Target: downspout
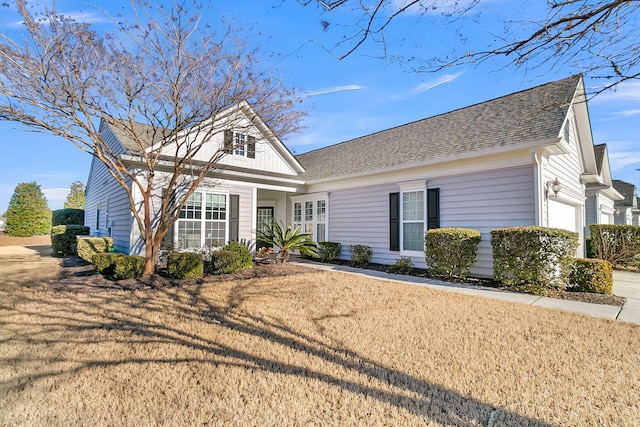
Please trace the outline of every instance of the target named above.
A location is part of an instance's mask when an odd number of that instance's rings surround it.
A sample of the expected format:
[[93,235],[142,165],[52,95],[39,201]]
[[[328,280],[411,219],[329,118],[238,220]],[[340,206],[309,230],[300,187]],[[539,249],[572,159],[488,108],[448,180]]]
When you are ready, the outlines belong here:
[[534,165],[534,175],[535,189],[534,193],[535,209],[535,226],[543,226],[542,222],[543,214],[543,205],[544,201],[543,198],[544,191],[543,184],[543,167],[540,154],[538,154],[535,148],[531,150],[532,158]]

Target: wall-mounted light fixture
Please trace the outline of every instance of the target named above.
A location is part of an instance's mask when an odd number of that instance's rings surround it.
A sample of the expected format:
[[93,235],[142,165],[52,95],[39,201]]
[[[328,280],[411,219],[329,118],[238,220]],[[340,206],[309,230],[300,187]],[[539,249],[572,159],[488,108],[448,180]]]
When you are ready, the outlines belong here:
[[545,195],[547,200],[551,194],[555,199],[558,195],[562,188],[562,186],[558,179],[556,178],[555,180],[546,182]]

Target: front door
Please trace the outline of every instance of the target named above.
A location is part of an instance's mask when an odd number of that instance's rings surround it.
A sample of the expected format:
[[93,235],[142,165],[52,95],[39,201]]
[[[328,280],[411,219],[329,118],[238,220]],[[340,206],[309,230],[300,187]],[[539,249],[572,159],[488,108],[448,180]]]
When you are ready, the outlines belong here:
[[[264,224],[270,224],[273,218],[274,214],[274,207],[257,207],[257,225],[256,229],[259,231],[264,231]],[[262,247],[271,247],[273,246],[263,241],[258,240],[256,243],[256,251]]]

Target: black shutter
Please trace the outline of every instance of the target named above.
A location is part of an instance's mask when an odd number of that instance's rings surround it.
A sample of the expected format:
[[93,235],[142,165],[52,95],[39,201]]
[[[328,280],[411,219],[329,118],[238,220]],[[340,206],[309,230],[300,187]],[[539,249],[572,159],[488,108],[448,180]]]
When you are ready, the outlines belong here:
[[230,130],[225,130],[224,133],[224,152],[229,153],[231,153],[233,149],[233,132]]
[[229,242],[239,241],[239,195],[230,194],[229,213]]
[[251,136],[248,136],[247,153],[247,157],[250,158],[255,158],[256,153],[255,148],[256,148],[255,137]]
[[439,197],[439,188],[433,189],[427,189],[427,229],[440,228],[440,220]]
[[396,192],[397,193],[389,193],[389,200],[390,212],[389,216],[390,220],[390,251],[399,251],[400,249],[400,193]]

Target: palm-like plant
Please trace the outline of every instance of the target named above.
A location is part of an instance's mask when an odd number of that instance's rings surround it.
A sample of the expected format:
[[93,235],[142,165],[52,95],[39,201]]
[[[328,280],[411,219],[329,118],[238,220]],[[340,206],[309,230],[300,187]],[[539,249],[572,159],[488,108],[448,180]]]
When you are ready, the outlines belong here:
[[263,242],[276,246],[280,249],[276,257],[276,263],[281,264],[285,263],[289,257],[289,251],[296,250],[302,254],[314,257],[317,256],[317,250],[315,242],[313,242],[309,233],[301,233],[299,226],[294,227],[291,225],[285,227],[283,223],[278,221],[274,218],[270,222],[263,225],[262,230],[258,230],[257,235],[257,239]]

